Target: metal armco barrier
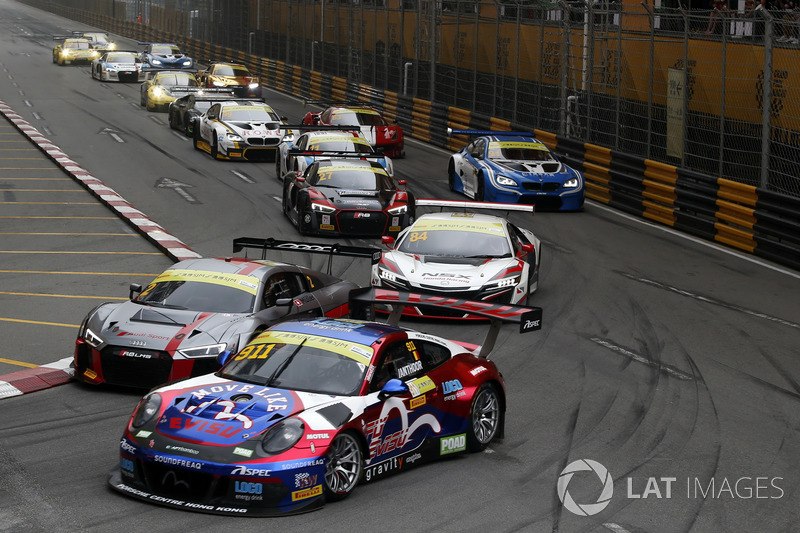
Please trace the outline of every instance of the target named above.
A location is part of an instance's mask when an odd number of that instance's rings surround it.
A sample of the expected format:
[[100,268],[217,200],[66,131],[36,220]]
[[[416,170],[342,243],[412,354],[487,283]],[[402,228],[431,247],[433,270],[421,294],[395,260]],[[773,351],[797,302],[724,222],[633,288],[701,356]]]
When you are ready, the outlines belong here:
[[[586,178],[587,197],[633,215],[651,220],[701,238],[717,242],[800,271],[800,199],[722,178],[715,178],[690,170],[587,143],[534,128],[534,133],[569,164],[581,170]],[[443,148],[456,150],[465,145],[465,137],[446,137],[446,128],[531,131],[528,127],[461,109],[378,89],[314,71],[134,23],[75,9],[61,9],[58,14],[137,40],[159,42],[180,42],[186,51],[200,61],[227,60],[243,63],[260,78],[263,85],[301,98],[336,101],[360,101],[372,105],[403,127],[407,135]]]

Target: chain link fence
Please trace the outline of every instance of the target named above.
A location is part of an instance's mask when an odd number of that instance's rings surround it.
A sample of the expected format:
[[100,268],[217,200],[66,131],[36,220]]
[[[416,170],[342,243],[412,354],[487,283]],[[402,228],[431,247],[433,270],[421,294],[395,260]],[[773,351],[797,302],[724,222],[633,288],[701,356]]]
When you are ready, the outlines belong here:
[[[361,84],[511,122],[517,128],[536,129],[800,198],[800,73],[799,16],[793,11],[767,12],[748,0],[731,0],[742,5],[715,4],[716,9],[680,7],[675,0],[647,2],[536,0],[228,0],[27,0],[32,4],[61,5],[63,9],[92,10],[221,46],[294,65]],[[197,58],[202,61],[225,58]]]

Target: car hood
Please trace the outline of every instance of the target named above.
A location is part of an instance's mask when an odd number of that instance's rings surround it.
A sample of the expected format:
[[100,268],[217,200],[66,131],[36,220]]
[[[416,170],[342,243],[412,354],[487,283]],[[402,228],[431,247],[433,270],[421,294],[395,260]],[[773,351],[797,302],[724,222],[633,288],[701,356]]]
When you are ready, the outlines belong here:
[[172,439],[191,443],[229,446],[239,444],[259,435],[284,419],[308,410],[335,404],[348,398],[310,393],[302,393],[221,378],[213,374],[209,374],[178,383],[160,390],[163,401],[168,402],[156,426],[157,433]]
[[478,289],[494,278],[498,274],[510,268],[516,267],[520,261],[516,258],[498,258],[494,259],[478,258],[454,258],[410,255],[395,251],[387,252],[384,262],[388,260],[396,265],[400,272],[413,286],[449,290],[463,290]]
[[274,122],[260,122],[228,121],[223,124],[241,136],[247,138],[251,137],[268,138],[282,139],[286,130],[278,129],[274,129]]
[[250,315],[247,314],[214,313],[151,307],[130,302],[126,302],[113,310],[106,319],[102,332],[107,343],[119,346],[126,346],[151,350],[165,350],[172,353],[179,349],[217,343],[223,341],[226,333],[233,323]]
[[563,171],[563,164],[557,161],[534,162],[530,161],[494,161],[494,164],[501,170],[508,170],[515,172],[542,174],[549,174],[561,172]]
[[254,77],[250,76],[242,76],[238,77],[230,76],[222,76],[212,75],[211,77],[214,81],[223,83],[228,86],[246,86],[250,84],[258,81],[258,79]]
[[334,205],[340,209],[354,209],[366,211],[379,211],[384,209],[390,202],[394,194],[390,191],[347,189],[342,189],[327,187],[318,187],[317,190],[321,193]]

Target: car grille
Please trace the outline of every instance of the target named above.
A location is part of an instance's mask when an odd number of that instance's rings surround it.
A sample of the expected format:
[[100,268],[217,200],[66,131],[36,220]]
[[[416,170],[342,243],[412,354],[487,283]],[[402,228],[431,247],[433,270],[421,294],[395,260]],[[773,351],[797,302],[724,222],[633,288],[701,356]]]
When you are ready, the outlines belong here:
[[[383,235],[387,225],[387,216],[384,212],[378,211],[343,211],[337,215],[337,217],[340,232],[344,234],[355,235],[363,235],[378,236]],[[369,218],[364,218],[356,215],[361,215],[368,212]]]
[[[102,349],[101,356],[102,372],[106,382],[115,385],[143,388],[150,388],[164,383],[168,381],[172,365],[172,358],[165,352],[114,346],[110,346]],[[126,351],[137,353],[139,357],[130,357],[121,354]]]
[[560,209],[562,205],[562,200],[560,196],[544,196],[524,195],[520,197],[518,204],[534,205],[539,209],[545,210],[556,209]]
[[243,158],[248,161],[273,161],[277,151],[273,148],[246,148],[243,153]]
[[[202,503],[217,504],[229,501],[235,501],[234,478],[225,477],[197,471],[179,468],[168,465],[146,461],[139,461],[144,478],[145,489],[156,494],[173,498]],[[260,495],[263,499],[252,502],[258,504],[271,502],[275,505],[289,495],[290,491],[285,484],[278,482],[262,483],[262,491]],[[241,506],[247,506],[247,501],[241,501]]]
[[137,72],[128,73],[118,72],[118,78],[120,82],[137,82],[139,77]]
[[254,137],[250,138],[247,138],[247,143],[252,146],[278,146],[280,143],[280,139],[272,137],[270,138],[265,138]]
[[522,186],[525,190],[534,191],[553,192],[557,191],[561,187],[560,183],[554,182],[523,182]]

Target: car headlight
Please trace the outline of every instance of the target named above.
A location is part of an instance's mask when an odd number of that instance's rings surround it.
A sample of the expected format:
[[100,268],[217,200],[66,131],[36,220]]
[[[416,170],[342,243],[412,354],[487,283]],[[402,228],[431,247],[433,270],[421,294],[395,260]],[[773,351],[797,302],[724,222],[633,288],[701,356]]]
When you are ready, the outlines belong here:
[[380,278],[388,282],[393,283],[400,283],[404,281],[404,279],[396,273],[390,270],[383,268],[379,268],[378,274]]
[[388,213],[392,215],[401,215],[406,213],[408,209],[408,205],[403,205],[398,207],[392,208],[387,210]]
[[314,202],[312,202],[311,207],[312,207],[312,211],[317,212],[329,214],[335,212],[337,208],[330,206]]
[[94,348],[96,348],[104,343],[104,339],[95,333],[91,329],[87,328],[84,333],[83,338],[88,344]]
[[226,349],[226,343],[220,343],[218,344],[182,349],[178,350],[178,353],[188,358],[207,357],[215,357],[221,353]]
[[109,50],[116,50],[117,47],[115,43],[108,43],[107,48]]
[[287,450],[296,444],[304,434],[304,426],[303,422],[296,418],[290,418],[282,421],[277,424],[266,433],[261,443],[262,451],[272,455],[281,453]]
[[181,64],[184,66],[190,66],[192,65],[192,61],[191,59],[187,59]]
[[495,175],[495,181],[500,185],[507,186],[511,186],[513,187],[518,185],[516,181],[511,178],[499,175]]
[[563,187],[566,188],[575,188],[579,186],[579,181],[577,177],[574,177],[564,182]]
[[254,89],[259,87],[259,83],[257,82],[252,82],[254,83],[251,83],[247,86],[251,89]]
[[154,58],[151,58],[150,63],[156,65],[161,65],[162,63],[163,62],[159,60]]
[[236,134],[232,133],[228,133],[226,134],[228,141],[235,142],[243,142],[243,138],[240,136]]
[[226,86],[224,82],[218,81],[213,81],[212,84],[216,87],[224,87]]
[[153,95],[156,96],[161,96],[164,94],[164,90],[160,87],[157,87],[153,88]]
[[141,427],[154,418],[159,412],[162,401],[162,399],[160,395],[156,393],[151,393],[141,399],[137,406],[131,423],[133,427],[137,428]]

